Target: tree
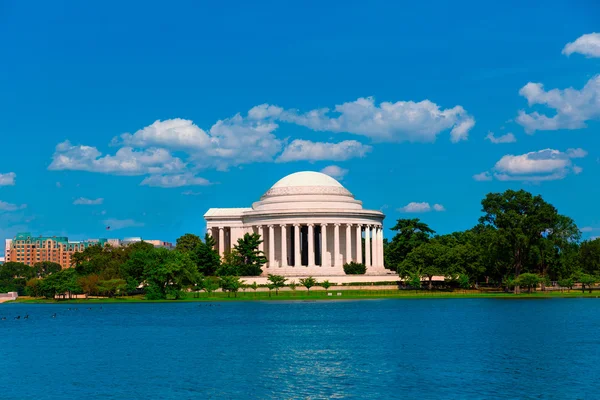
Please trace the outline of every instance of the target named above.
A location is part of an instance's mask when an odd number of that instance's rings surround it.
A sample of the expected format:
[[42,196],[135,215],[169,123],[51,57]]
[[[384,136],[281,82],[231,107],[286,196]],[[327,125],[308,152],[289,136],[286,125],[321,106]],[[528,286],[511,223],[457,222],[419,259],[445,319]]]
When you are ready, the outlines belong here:
[[461,274],[458,278],[458,284],[461,289],[466,290],[471,288],[471,283],[469,279],[469,276],[465,274]]
[[206,233],[204,242],[198,244],[195,250],[197,265],[200,272],[207,276],[214,275],[221,264],[221,258],[215,247],[217,241],[210,235]]
[[596,275],[600,274],[600,238],[596,238],[598,239],[592,240],[584,241],[581,245],[579,249],[579,261],[582,269],[585,273],[590,274]]
[[[485,214],[480,219],[480,223],[489,225],[496,228],[506,251],[510,253],[513,270],[516,279],[520,275],[530,255],[531,248],[539,243],[543,234],[559,228],[559,214],[553,206],[543,200],[541,196],[534,196],[530,193],[523,190],[516,191],[508,190],[503,193],[489,193],[482,202],[482,210]],[[515,287],[515,293],[520,292],[518,283]]]
[[96,290],[100,293],[109,297],[113,297],[116,295],[121,295],[127,291],[127,284],[125,280],[121,279],[112,279],[108,280],[101,280],[97,282],[97,288]]
[[40,285],[41,280],[37,278],[32,278],[27,281],[25,291],[28,296],[34,297],[38,297],[42,296],[41,292]]
[[144,278],[148,285],[146,289],[146,297],[151,300],[162,299],[166,299],[170,296],[176,299],[183,297],[182,287],[192,285],[198,281],[198,274],[197,267],[191,260],[187,254],[176,250],[172,251],[163,248],[159,248],[154,250],[152,255],[144,266]]
[[390,229],[397,232],[390,243],[383,247],[386,251],[384,256],[385,260],[385,265],[394,270],[397,269],[398,266],[412,250],[423,244],[428,242],[435,232],[419,219],[398,219],[396,225]]
[[343,268],[345,273],[348,275],[366,274],[366,267],[365,265],[361,263],[357,263],[352,261],[352,262],[344,264]]
[[570,291],[574,285],[574,281],[573,278],[564,278],[557,281],[558,285],[562,288],[566,287],[568,289],[569,293]]
[[578,278],[578,279],[582,286],[582,293],[586,292],[585,291],[585,287],[587,286],[590,294],[592,291],[592,286],[599,280],[596,276],[588,274],[580,274]]
[[70,299],[74,293],[81,293],[82,290],[77,281],[78,276],[74,268],[68,268],[52,274],[38,283],[40,292],[44,297],[53,298],[57,295],[65,297],[66,295]]
[[207,293],[207,297],[211,297],[209,296],[220,287],[220,279],[216,277],[210,276],[211,277],[206,277],[202,282],[202,289]]
[[100,280],[99,276],[95,274],[92,274],[87,276],[81,277],[78,278],[78,283],[82,289],[82,291],[86,294],[86,298],[90,295],[94,295],[99,293],[99,286]]
[[308,294],[310,294],[310,288],[316,286],[317,284],[317,282],[315,278],[311,277],[306,277],[308,278],[301,278],[299,281],[301,285],[307,288]]
[[34,264],[33,268],[37,277],[40,278],[44,278],[49,275],[58,271],[62,270],[61,265],[57,263],[48,261],[42,261]]
[[421,283],[422,283],[420,274],[418,271],[414,271],[408,275],[408,277],[407,281],[408,285],[418,291],[421,287]]
[[532,288],[535,289],[539,283],[540,283],[541,279],[537,274],[529,273],[524,273],[519,275],[517,279],[517,283],[518,285],[526,287],[528,289],[528,293],[531,293]]
[[175,249],[183,253],[192,253],[196,251],[196,249],[201,243],[200,237],[194,234],[187,233],[180,237],[176,241],[176,245]]
[[248,285],[249,288],[253,289],[255,295],[256,293],[257,288],[258,290],[258,285],[255,280],[252,284]]
[[239,277],[237,276],[223,276],[225,277],[221,277],[220,285],[222,289],[224,292],[228,292],[228,298],[230,293],[234,293],[234,297],[237,297],[237,293],[241,287],[242,283]]
[[455,268],[457,266],[450,260],[451,251],[448,247],[438,242],[431,241],[416,248],[408,254],[404,261],[400,263],[398,271],[400,276],[410,276],[418,271],[420,276],[424,276],[428,278],[428,287],[430,291],[433,287],[432,282],[433,276],[441,276],[452,277],[464,272],[459,269]]
[[288,285],[292,291],[295,291],[298,285],[297,284],[294,279],[293,281],[292,279]]
[[215,273],[218,276],[238,276],[242,275],[241,271],[242,267],[240,264],[240,260],[235,249],[230,252],[224,254],[223,259]]
[[329,280],[325,280],[320,283],[320,286],[324,288],[327,293],[328,290],[332,285],[333,284],[328,281]]
[[238,262],[237,263],[240,267],[240,276],[257,276],[261,275],[263,266],[267,261],[267,259],[262,251],[259,250],[259,246],[262,242],[260,235],[253,233],[246,233],[242,238],[238,239],[238,243],[234,245],[235,253]]
[[268,276],[268,280],[272,285],[276,292],[276,296],[278,293],[279,289],[285,287],[285,283],[287,279],[285,277],[278,275],[269,274]]

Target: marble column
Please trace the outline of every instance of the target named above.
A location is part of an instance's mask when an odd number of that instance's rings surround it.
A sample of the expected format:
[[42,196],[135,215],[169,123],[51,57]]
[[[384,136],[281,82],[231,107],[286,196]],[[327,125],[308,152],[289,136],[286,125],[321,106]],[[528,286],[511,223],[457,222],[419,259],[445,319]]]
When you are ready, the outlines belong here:
[[281,267],[286,267],[288,266],[287,257],[287,232],[286,225],[280,225],[281,231]]
[[340,251],[339,248],[339,241],[340,243],[339,236],[339,228],[340,224],[336,223],[335,225],[334,223],[334,247],[333,262],[333,266],[335,267],[339,266],[339,256],[338,256]]
[[362,263],[362,225],[358,224],[356,227],[356,258],[355,262],[358,263]]
[[383,268],[385,267],[384,250],[384,241],[383,230],[383,226],[381,226],[380,229],[380,243],[379,254],[380,254],[379,258],[380,262],[380,266]]
[[225,248],[224,247],[225,243],[224,232],[224,227],[219,227],[219,240],[218,244],[219,250],[219,254],[222,258],[224,256],[224,252]]
[[294,224],[294,265],[295,267],[299,267],[301,266],[301,262],[300,241],[300,225],[298,224]]
[[308,224],[308,266],[313,267],[311,266],[315,266],[315,262],[314,241],[314,224]]
[[212,228],[207,228],[207,229],[206,233],[210,236],[212,237]]
[[346,238],[345,242],[346,246],[346,258],[345,262],[349,264],[352,260],[352,256],[351,233],[351,224],[346,224],[346,233],[345,231]]
[[367,224],[365,227],[365,265],[367,268],[371,267],[371,248],[370,233],[371,227]]
[[263,226],[258,226],[258,234],[260,237],[261,242],[259,245],[259,250],[264,253],[265,239]]
[[372,262],[371,266],[377,266],[378,261],[377,258],[378,252],[377,248],[378,244],[377,237],[377,227],[373,225],[372,229],[371,234],[372,232],[371,241],[372,250],[371,253]]
[[330,263],[330,259],[329,255],[327,251],[327,224],[321,224],[321,266],[324,267],[328,267]]
[[275,236],[274,232],[274,228],[273,224],[268,226],[269,230],[269,246],[268,253],[269,251],[268,266],[269,268],[273,268],[275,265],[275,247],[274,242]]

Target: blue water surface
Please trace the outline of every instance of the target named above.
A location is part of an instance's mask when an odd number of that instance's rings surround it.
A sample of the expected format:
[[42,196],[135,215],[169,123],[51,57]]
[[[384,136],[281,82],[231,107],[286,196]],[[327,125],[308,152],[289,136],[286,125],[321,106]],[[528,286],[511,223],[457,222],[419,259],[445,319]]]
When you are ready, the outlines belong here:
[[[247,399],[387,398],[454,399],[592,399],[600,396],[600,299],[556,299],[534,300],[498,299],[426,299],[420,300],[399,300],[292,302],[157,303],[86,305],[44,305],[10,304],[0,305],[0,316],[8,319],[0,322],[0,399]],[[29,314],[29,319],[14,320],[14,316]]]

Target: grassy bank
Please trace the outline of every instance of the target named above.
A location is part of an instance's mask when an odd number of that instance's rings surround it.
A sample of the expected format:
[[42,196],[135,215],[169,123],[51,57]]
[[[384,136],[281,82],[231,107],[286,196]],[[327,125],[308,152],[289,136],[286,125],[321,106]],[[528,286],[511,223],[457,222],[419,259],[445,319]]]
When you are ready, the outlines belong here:
[[186,298],[178,300],[146,300],[143,295],[108,298],[98,298],[63,300],[57,300],[41,298],[19,297],[15,302],[20,303],[78,303],[91,304],[110,303],[157,302],[195,302],[218,301],[296,301],[377,299],[414,299],[443,298],[504,298],[508,299],[549,298],[576,298],[583,297],[596,298],[600,297],[600,292],[584,293],[577,291],[566,292],[552,291],[516,294],[497,292],[462,291],[449,292],[445,291],[376,290],[334,290],[329,292],[321,291],[316,291],[308,293],[304,291],[285,291],[278,294],[265,292],[238,292],[237,297],[232,294],[218,292],[208,295],[204,293],[189,293]]

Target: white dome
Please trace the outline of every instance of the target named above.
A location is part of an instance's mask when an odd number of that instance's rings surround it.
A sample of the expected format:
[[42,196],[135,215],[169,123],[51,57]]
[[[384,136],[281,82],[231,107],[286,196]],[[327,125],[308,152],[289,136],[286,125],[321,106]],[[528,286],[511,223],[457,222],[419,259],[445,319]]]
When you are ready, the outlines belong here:
[[301,172],[297,172],[286,176],[275,183],[271,188],[273,189],[277,188],[296,187],[334,187],[343,188],[343,186],[335,179],[328,175],[319,172],[309,171],[303,171]]

